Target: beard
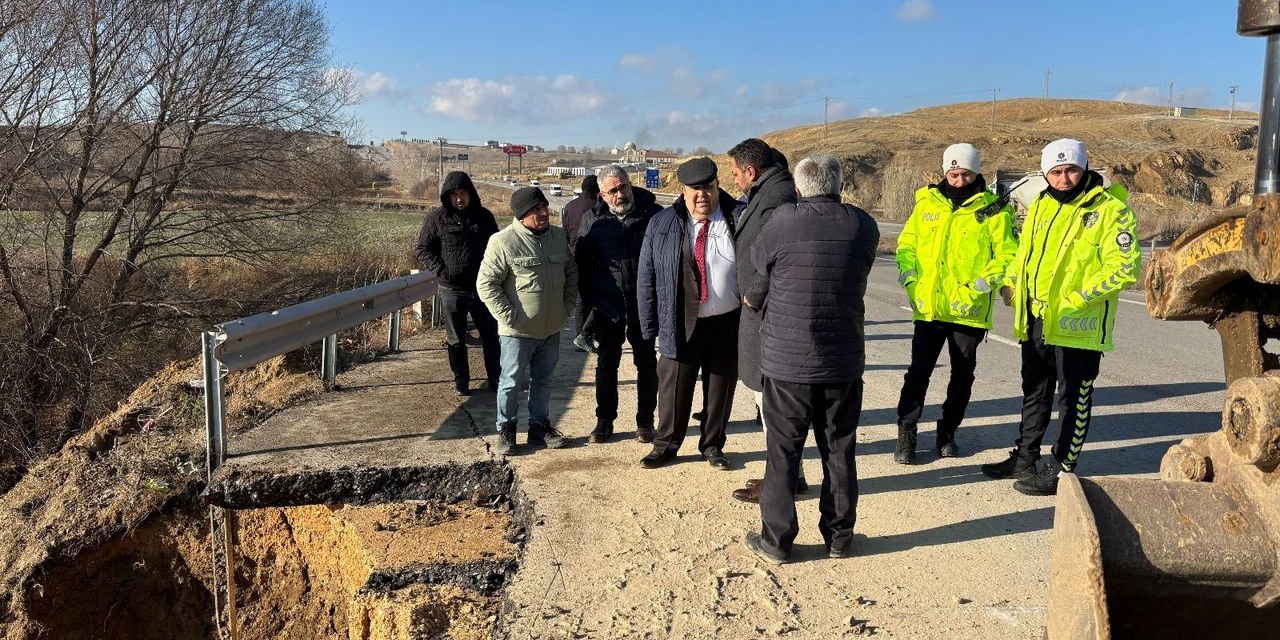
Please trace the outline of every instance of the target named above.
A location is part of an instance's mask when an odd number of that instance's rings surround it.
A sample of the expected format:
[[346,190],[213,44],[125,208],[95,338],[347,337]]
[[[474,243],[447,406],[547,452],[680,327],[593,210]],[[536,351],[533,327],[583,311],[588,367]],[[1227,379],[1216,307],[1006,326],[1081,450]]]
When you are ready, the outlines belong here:
[[610,211],[616,216],[622,217],[630,213],[634,207],[634,200],[624,200],[619,202],[616,204],[610,204],[609,207]]

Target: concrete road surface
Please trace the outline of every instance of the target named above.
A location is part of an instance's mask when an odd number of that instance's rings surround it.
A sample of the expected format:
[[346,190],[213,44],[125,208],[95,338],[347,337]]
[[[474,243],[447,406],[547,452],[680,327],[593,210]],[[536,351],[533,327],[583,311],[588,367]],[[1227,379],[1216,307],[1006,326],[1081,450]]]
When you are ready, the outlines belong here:
[[[945,354],[935,374],[921,435],[918,466],[893,464],[897,396],[908,360],[911,324],[891,261],[879,261],[867,293],[867,353],[866,392],[858,442],[860,504],[853,559],[827,560],[817,528],[817,490],[798,497],[801,532],[792,564],[777,567],[762,564],[741,545],[744,534],[758,528],[758,508],[729,499],[730,491],[761,472],[763,443],[748,392],[739,386],[726,449],[736,469],[717,472],[700,459],[689,440],[676,464],[655,471],[637,465],[649,447],[633,441],[634,375],[626,363],[620,376],[623,404],[614,443],[582,445],[594,422],[591,380],[594,360],[564,348],[561,365],[581,376],[565,383],[553,406],[564,430],[577,439],[571,449],[513,457],[521,488],[535,501],[539,521],[509,595],[505,622],[514,638],[668,638],[842,638],[869,631],[886,638],[1040,638],[1048,599],[1049,555],[1054,499],[1016,494],[1009,481],[988,480],[977,471],[980,463],[1002,460],[1016,433],[1020,406],[1019,348],[1011,338],[1011,313],[999,306],[995,329],[980,349],[977,379],[967,421],[959,431],[960,459],[936,460],[932,432],[948,375]],[[1197,323],[1159,323],[1149,318],[1138,295],[1124,295],[1116,331],[1118,350],[1104,357],[1095,395],[1095,420],[1078,470],[1081,475],[1135,474],[1155,477],[1163,451],[1182,438],[1218,429],[1224,383],[1217,335]],[[806,475],[815,484],[822,476],[815,450],[806,451]]]

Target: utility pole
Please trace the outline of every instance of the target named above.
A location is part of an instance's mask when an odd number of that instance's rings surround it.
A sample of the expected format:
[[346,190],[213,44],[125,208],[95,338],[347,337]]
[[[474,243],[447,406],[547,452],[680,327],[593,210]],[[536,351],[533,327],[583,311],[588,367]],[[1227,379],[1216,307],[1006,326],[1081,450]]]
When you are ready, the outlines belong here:
[[829,104],[830,96],[823,96],[824,104],[824,126],[823,130],[824,136],[824,146],[829,148],[828,125]]
[[1049,94],[1049,86],[1050,70],[1047,66],[1044,71],[1043,87],[1042,92],[1042,99],[1047,99]]
[[1231,101],[1229,109],[1228,120],[1231,121],[1233,117],[1234,108],[1235,102],[1235,98],[1238,85],[1232,85],[1229,90],[1231,97]]
[[997,95],[998,89],[991,89],[992,95],[992,104],[991,123],[994,129],[996,122],[996,105]]
[[1173,115],[1173,94],[1174,82],[1170,82],[1168,90],[1168,115],[1171,116]]
[[439,184],[443,185],[444,170],[443,165],[443,148],[446,140],[442,137],[438,137],[436,141],[438,145],[439,178]]

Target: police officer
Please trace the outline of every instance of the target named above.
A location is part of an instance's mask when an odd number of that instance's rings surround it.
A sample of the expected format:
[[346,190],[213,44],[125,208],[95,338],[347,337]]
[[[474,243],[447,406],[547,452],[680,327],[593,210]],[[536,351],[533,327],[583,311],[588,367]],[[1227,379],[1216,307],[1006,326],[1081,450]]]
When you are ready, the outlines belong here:
[[[1023,412],[1015,447],[1004,462],[982,465],[982,473],[994,478],[1016,478],[1014,489],[1028,495],[1055,495],[1060,473],[1074,470],[1091,423],[1092,396],[1102,354],[1114,348],[1114,327],[1120,292],[1136,280],[1141,260],[1136,241],[1136,216],[1123,200],[1123,188],[1104,189],[1101,175],[1090,170],[1084,142],[1059,138],[1042,150],[1041,168],[1049,185],[1028,209],[1016,255],[1009,271],[1012,289],[1002,291],[1015,309],[1015,334],[1022,343]],[[1061,425],[1050,455],[1036,464],[1051,415],[1055,383],[1058,389]]]
[[916,191],[914,208],[899,237],[896,256],[900,281],[910,300],[914,324],[910,365],[905,375],[897,410],[899,434],[894,460],[902,465],[915,463],[917,424],[922,414],[930,378],[944,344],[948,346],[951,370],[950,380],[937,429],[935,450],[940,458],[958,456],[955,435],[970,401],[978,346],[992,325],[993,292],[1003,287],[1004,273],[1016,250],[1011,209],[986,188],[978,149],[970,143],[952,144],[942,153],[943,180]]

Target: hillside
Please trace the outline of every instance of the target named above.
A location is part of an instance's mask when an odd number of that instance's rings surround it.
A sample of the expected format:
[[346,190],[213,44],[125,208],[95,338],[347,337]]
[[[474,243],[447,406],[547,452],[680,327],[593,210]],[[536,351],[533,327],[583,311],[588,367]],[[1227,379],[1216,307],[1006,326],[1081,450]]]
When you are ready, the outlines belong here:
[[[1256,114],[1237,112],[1230,122],[1225,111],[1200,110],[1196,118],[1170,118],[1160,107],[1103,101],[1021,99],[997,101],[993,127],[991,102],[975,102],[931,107],[893,116],[860,118],[829,123],[826,139],[821,124],[776,131],[760,137],[785,153],[793,163],[810,154],[831,153],[842,159],[846,174],[846,198],[865,207],[882,210],[884,219],[902,219],[910,209],[913,191],[926,182],[939,180],[942,149],[955,142],[972,142],[983,151],[983,173],[992,179],[997,169],[1038,170],[1040,149],[1053,138],[1074,137],[1087,142],[1092,165],[1128,187],[1148,235],[1162,226],[1158,219],[1247,203],[1251,199],[1257,134]],[[715,157],[724,175],[728,175],[728,156]]]

